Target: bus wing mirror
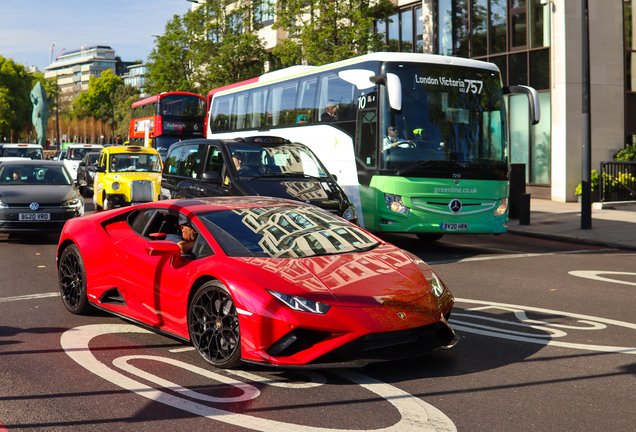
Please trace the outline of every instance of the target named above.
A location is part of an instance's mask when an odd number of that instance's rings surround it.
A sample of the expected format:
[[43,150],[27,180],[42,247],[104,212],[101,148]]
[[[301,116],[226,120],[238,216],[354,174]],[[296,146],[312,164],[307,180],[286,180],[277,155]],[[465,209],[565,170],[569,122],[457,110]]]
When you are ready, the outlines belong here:
[[382,84],[386,86],[390,108],[395,111],[402,111],[402,87],[400,77],[392,73],[388,73],[384,74],[375,75],[369,78],[370,81],[376,84]]
[[528,96],[529,102],[530,115],[532,120],[532,125],[536,125],[540,120],[540,107],[538,95],[537,91],[533,88],[528,86],[518,85],[520,86],[504,86],[503,91],[504,94],[525,94]]
[[376,74],[372,70],[358,69],[351,69],[349,70],[345,70],[338,72],[339,78],[343,80],[356,86],[358,90],[362,90],[367,89],[372,87],[376,84],[372,82],[371,83],[370,78]]

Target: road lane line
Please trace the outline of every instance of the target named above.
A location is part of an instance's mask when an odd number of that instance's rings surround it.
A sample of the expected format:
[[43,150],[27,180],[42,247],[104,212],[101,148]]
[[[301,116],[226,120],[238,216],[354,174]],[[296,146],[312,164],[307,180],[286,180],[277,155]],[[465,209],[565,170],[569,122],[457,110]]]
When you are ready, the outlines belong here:
[[56,297],[60,296],[60,292],[51,292],[49,293],[35,294],[19,296],[0,298],[0,302],[7,302],[16,301],[29,300],[45,298]]

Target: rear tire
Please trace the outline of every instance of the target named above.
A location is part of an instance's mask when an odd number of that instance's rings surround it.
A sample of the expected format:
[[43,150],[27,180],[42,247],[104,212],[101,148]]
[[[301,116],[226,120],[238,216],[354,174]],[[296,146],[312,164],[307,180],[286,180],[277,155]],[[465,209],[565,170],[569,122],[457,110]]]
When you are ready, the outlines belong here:
[[87,286],[85,269],[80,251],[76,245],[72,244],[65,249],[61,256],[58,272],[59,286],[60,292],[64,305],[68,311],[74,314],[83,315],[90,313],[93,308],[90,304],[87,297]]
[[420,241],[427,243],[436,241],[442,238],[444,234],[430,233],[418,233],[416,234]]

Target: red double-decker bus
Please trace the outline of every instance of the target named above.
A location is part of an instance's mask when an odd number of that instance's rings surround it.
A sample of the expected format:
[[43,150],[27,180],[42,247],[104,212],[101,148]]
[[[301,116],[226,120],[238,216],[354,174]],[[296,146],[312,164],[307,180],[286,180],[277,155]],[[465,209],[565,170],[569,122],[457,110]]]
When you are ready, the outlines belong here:
[[165,92],[136,102],[132,104],[130,127],[130,135],[129,144],[144,146],[147,132],[149,146],[156,148],[164,160],[170,146],[175,142],[188,139],[205,137],[206,101],[205,97],[197,94],[186,92]]

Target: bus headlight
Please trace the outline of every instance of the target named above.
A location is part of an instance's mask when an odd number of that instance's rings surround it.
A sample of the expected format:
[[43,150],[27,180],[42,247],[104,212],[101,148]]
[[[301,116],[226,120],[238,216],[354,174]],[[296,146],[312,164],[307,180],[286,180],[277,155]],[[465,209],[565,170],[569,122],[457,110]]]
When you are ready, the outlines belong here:
[[409,208],[404,205],[403,201],[401,196],[389,194],[384,193],[385,201],[388,208],[393,211],[401,214],[408,215],[410,210]]
[[344,219],[350,221],[358,219],[357,210],[356,208],[352,203],[344,212],[342,216],[343,218]]
[[113,182],[112,185],[112,189],[115,190],[115,191],[120,189],[120,184],[117,182]]
[[496,210],[494,212],[494,216],[500,216],[506,213],[507,209],[507,198],[503,198],[500,203],[500,204]]

